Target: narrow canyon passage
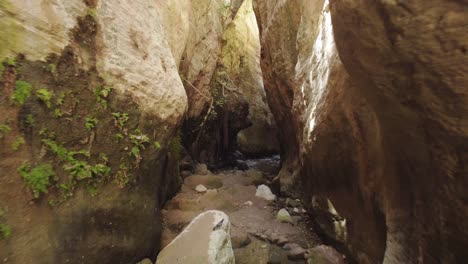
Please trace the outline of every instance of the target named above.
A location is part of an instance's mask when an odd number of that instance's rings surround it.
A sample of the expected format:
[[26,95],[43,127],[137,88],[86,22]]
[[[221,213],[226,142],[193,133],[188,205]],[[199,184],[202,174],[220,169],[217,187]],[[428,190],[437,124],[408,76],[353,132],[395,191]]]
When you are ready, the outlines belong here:
[[468,256],[468,200],[466,192],[468,185],[468,2],[461,0],[136,0],[0,0],[0,264],[42,264],[59,263],[82,264],[245,263],[344,263],[375,264],[465,263]]

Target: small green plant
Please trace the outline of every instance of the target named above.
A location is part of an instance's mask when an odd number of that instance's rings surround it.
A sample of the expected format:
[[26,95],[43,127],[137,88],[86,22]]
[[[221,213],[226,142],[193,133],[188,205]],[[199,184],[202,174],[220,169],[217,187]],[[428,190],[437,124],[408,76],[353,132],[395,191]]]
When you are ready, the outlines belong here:
[[114,118],[114,125],[122,129],[127,121],[128,121],[129,117],[127,113],[113,112],[112,115]]
[[13,58],[5,58],[3,62],[0,63],[0,75],[3,75],[3,70],[4,72],[5,65],[8,66],[16,66],[16,60]]
[[36,95],[49,109],[51,106],[51,100],[53,97],[53,93],[51,92],[46,88],[43,88],[36,91]]
[[1,139],[7,134],[11,132],[11,127],[7,124],[0,124],[0,139]]
[[92,117],[86,117],[85,122],[85,127],[86,127],[88,131],[90,131],[95,128],[95,127],[98,122],[98,120],[96,118]]
[[54,111],[54,113],[55,117],[59,118],[63,116],[63,115],[62,111],[58,108],[57,107]]
[[65,93],[61,92],[60,94],[61,95],[57,97],[56,102],[56,106],[60,106],[63,105],[65,97]]
[[69,154],[67,149],[61,145],[56,143],[55,141],[48,139],[43,139],[42,141],[46,147],[47,147],[62,160],[65,161],[69,159]]
[[115,177],[115,181],[119,186],[120,188],[124,188],[128,183],[131,176],[128,172],[128,168],[126,164],[127,163],[121,162],[119,165],[119,169]]
[[96,90],[96,98],[97,102],[101,104],[104,109],[107,109],[107,99],[109,96],[112,90],[113,89],[109,86],[99,86]]
[[124,135],[121,133],[117,133],[115,136],[116,139],[120,141],[120,140],[124,139]]
[[23,81],[16,81],[15,86],[15,90],[12,95],[11,100],[16,103],[20,105],[23,105],[27,99],[31,96],[32,85],[27,82]]
[[17,150],[24,144],[25,144],[25,141],[23,137],[22,136],[18,136],[12,144],[12,149],[16,151]]
[[48,67],[49,72],[53,74],[51,75],[55,75],[56,73],[56,65],[54,64],[49,64]]
[[153,146],[156,148],[154,149],[158,149],[157,150],[161,148],[161,146],[159,142],[157,141],[156,140],[153,144]]
[[8,239],[11,235],[11,228],[10,226],[6,224],[0,223],[0,238],[3,239]]
[[87,15],[91,16],[95,21],[97,18],[97,10],[93,8],[88,8],[87,13]]
[[32,114],[28,114],[26,117],[26,124],[27,124],[32,127],[35,125],[35,120],[33,115]]
[[56,175],[51,165],[49,164],[41,164],[31,169],[27,163],[23,163],[18,169],[18,172],[25,181],[27,186],[32,190],[35,198],[39,198],[41,193],[47,193],[48,191],[47,189],[50,184],[50,180]]
[[9,66],[16,66],[16,59],[14,58],[5,58],[4,60],[4,64],[8,65]]

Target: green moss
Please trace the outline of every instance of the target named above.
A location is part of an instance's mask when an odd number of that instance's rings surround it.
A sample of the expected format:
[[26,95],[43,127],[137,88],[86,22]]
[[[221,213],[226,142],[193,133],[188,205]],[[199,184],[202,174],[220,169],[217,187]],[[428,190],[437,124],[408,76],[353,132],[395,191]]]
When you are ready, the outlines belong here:
[[15,86],[15,90],[11,98],[12,101],[20,105],[23,105],[27,99],[31,96],[32,85],[27,82],[23,81],[16,81]]
[[94,20],[97,20],[97,10],[93,8],[88,8],[87,13],[87,15],[91,16]]
[[25,141],[23,137],[22,136],[18,136],[12,144],[12,149],[16,151],[17,150],[24,144],[25,144]]
[[32,114],[28,114],[26,117],[26,124],[27,124],[32,127],[35,125],[35,120],[33,115]]
[[0,223],[0,238],[3,239],[8,239],[11,235],[11,228],[10,226],[6,224]]
[[16,66],[16,60],[13,58],[5,58],[0,64],[0,77],[4,76],[3,75],[4,69],[5,69],[5,65],[8,66]]
[[47,88],[43,88],[36,91],[36,95],[49,109],[51,106],[51,99],[54,97],[53,92],[50,92]]
[[26,184],[33,192],[34,197],[37,198],[39,197],[41,193],[48,193],[47,187],[51,184],[50,181],[56,175],[51,165],[49,164],[41,164],[31,169],[27,163],[23,163],[18,169],[18,172],[25,181]]
[[169,150],[172,155],[178,160],[181,158],[182,148],[182,141],[180,133],[177,133],[177,134],[172,140],[169,146]]

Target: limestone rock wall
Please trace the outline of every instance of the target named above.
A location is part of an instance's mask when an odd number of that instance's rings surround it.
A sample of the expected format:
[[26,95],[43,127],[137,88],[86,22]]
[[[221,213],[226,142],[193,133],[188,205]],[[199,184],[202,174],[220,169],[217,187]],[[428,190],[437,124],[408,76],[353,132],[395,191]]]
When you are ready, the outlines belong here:
[[464,191],[466,187],[467,137],[467,77],[468,58],[466,54],[468,5],[462,1],[443,1],[433,0],[408,2],[400,1],[364,1],[330,2],[330,6],[338,50],[345,67],[358,87],[360,95],[366,100],[373,112],[371,120],[365,121],[370,116],[359,111],[354,115],[360,131],[363,147],[353,146],[353,152],[360,153],[353,164],[355,175],[359,175],[359,188],[362,200],[374,203],[383,213],[387,231],[386,238],[386,249],[383,259],[383,263],[458,263],[466,259],[466,253],[462,248],[467,246],[465,218],[467,214]]
[[256,155],[269,154],[278,152],[278,147],[276,131],[276,126],[266,100],[260,63],[260,44],[258,27],[252,5],[252,1],[248,0],[243,2],[231,23],[227,26],[223,36],[223,46],[221,52],[220,62],[221,66],[218,70],[219,79],[217,80],[221,83],[222,92],[227,94],[226,99],[227,102],[243,100],[247,101],[249,108],[249,112],[248,119],[252,125],[248,128],[239,132],[237,136],[237,142],[240,150],[244,153],[250,155]]
[[12,1],[3,1],[0,5],[0,47],[1,72],[0,89],[0,228],[0,258],[5,263],[134,263],[143,258],[154,256],[160,236],[160,205],[179,187],[176,160],[178,148],[177,143],[169,144],[187,108],[187,97],[178,73],[177,62],[172,53],[155,2],[150,0],[130,3],[126,1]]
[[[314,207],[322,207],[331,218],[329,235],[345,243],[347,252],[360,263],[459,263],[466,259],[466,219],[467,213],[464,195],[467,155],[467,93],[464,87],[467,81],[466,28],[467,5],[459,1],[370,1],[324,1],[306,5],[300,1],[257,1],[257,11],[262,37],[262,67],[269,104],[282,131],[280,141],[287,155],[282,168],[282,185],[302,186],[303,198]],[[299,171],[288,168],[288,160],[298,165]],[[346,223],[344,230],[338,230],[337,223]]]

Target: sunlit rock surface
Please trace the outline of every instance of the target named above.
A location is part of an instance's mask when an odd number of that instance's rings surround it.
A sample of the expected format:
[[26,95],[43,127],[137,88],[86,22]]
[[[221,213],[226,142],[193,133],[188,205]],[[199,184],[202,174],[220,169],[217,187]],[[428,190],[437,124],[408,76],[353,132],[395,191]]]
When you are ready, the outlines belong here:
[[214,210],[210,210],[202,213],[193,219],[189,225],[168,245],[159,253],[156,264],[188,263],[213,264],[235,264],[234,254],[231,243],[230,232],[230,224],[229,217],[223,212]]

